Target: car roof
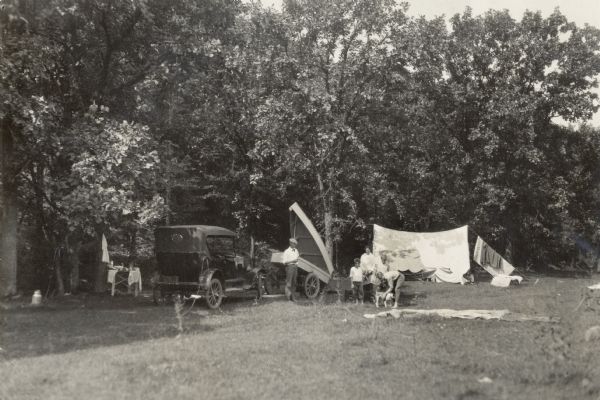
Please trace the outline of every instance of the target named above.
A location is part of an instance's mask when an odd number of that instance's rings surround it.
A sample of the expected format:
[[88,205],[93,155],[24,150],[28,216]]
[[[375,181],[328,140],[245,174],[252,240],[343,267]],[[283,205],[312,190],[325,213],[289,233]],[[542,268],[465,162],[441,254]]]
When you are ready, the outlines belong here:
[[156,229],[166,230],[173,229],[173,230],[188,229],[193,230],[200,231],[204,233],[209,236],[237,236],[234,232],[226,228],[221,227],[217,226],[205,225],[175,225],[171,226],[161,226]]

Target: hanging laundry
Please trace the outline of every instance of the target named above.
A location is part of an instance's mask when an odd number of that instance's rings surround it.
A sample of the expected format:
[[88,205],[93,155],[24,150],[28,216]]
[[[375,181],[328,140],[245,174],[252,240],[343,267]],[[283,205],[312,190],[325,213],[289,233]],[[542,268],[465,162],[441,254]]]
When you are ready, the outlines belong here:
[[104,235],[103,233],[101,243],[102,253],[101,262],[109,263],[110,261],[109,253],[108,252],[108,246],[107,241]]
[[502,275],[509,275],[514,271],[514,267],[503,258],[478,236],[477,239],[474,250],[473,258],[476,263],[480,265],[493,276]]

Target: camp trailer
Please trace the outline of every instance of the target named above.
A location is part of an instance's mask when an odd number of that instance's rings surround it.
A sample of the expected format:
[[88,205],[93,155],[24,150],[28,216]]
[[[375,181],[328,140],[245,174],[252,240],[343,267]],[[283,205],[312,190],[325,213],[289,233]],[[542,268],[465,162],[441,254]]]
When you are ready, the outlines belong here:
[[[351,283],[349,278],[341,277],[334,277],[334,269],[331,257],[326,248],[317,230],[304,212],[298,204],[294,202],[289,209],[290,237],[295,238],[298,242],[297,248],[300,254],[298,262],[298,285],[309,299],[313,299],[317,297],[321,291],[326,288],[338,291],[343,291],[351,289]],[[278,265],[282,265],[282,253],[272,253],[271,262]]]

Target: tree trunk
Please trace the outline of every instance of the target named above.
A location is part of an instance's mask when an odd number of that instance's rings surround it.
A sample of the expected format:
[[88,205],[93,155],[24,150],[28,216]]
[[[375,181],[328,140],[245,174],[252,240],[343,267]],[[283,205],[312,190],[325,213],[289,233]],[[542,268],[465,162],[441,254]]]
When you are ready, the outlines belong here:
[[4,119],[0,126],[0,154],[1,160],[0,205],[1,209],[0,216],[0,296],[10,296],[17,293],[17,231],[18,221],[17,190],[12,165],[14,154],[14,149],[12,136],[10,132],[7,119]]
[[325,245],[328,253],[333,263],[333,246],[334,248],[333,231],[332,227],[333,225],[333,212],[329,209],[324,211],[324,216],[325,238]]
[[331,260],[333,263],[333,248],[334,244],[333,237],[333,211],[331,206],[331,202],[329,198],[328,190],[326,190],[323,180],[320,173],[317,173],[317,178],[319,187],[319,191],[323,206],[323,220],[324,224],[325,246]]
[[97,249],[96,253],[97,257],[96,262],[96,266],[94,278],[94,283],[93,288],[95,293],[105,293],[107,286],[106,287],[107,273],[107,267],[106,263],[102,262],[102,241],[103,229],[99,229],[97,232]]
[[127,263],[129,267],[133,267],[135,262],[137,258],[137,230],[133,230],[130,234],[129,236],[128,263]]
[[166,189],[165,202],[166,208],[165,225],[170,226],[171,222],[171,217],[170,219],[171,211],[171,186],[170,179],[168,179],[166,185]]
[[17,218],[17,213],[16,195],[13,189],[7,189],[3,185],[2,212],[0,227],[1,231],[0,238],[0,296],[10,296],[17,293],[17,227],[18,223]]
[[37,287],[41,288],[48,287],[49,282],[47,274],[49,261],[54,259],[54,255],[56,238],[50,238],[52,229],[48,229],[48,219],[46,216],[44,208],[44,166],[39,163],[35,164],[32,163],[29,168],[33,189],[35,195],[33,205],[33,214],[35,222],[35,229],[32,242],[36,244],[36,255],[33,260],[37,273]]
[[81,238],[73,239],[68,235],[66,241],[67,247],[68,261],[70,268],[70,289],[72,293],[76,293],[78,291],[80,279],[80,252],[82,244]]
[[[169,141],[167,144],[167,158],[166,179],[165,183],[166,187],[165,200],[166,210],[165,223],[168,227],[171,223],[171,209],[172,185],[172,173],[173,155],[172,142]],[[169,106],[172,107],[172,104]]]
[[57,246],[54,255],[54,269],[55,273],[56,287],[57,295],[61,296],[65,294],[62,268],[63,250],[64,250],[61,246]]
[[71,284],[71,293],[77,293],[79,288],[80,278],[80,271],[79,246],[75,247],[77,248],[72,249],[72,253],[70,254],[71,272],[70,282]]
[[255,242],[254,237],[252,234],[250,237],[250,260],[252,268],[254,268],[255,264]]
[[513,266],[524,271],[528,271],[530,266],[529,263],[530,257],[528,257],[529,252],[527,246],[525,246],[521,243],[529,243],[523,237],[520,232],[519,228],[513,225],[512,228],[507,231],[511,239],[510,240],[507,247],[506,246],[505,253],[510,253],[510,261]]

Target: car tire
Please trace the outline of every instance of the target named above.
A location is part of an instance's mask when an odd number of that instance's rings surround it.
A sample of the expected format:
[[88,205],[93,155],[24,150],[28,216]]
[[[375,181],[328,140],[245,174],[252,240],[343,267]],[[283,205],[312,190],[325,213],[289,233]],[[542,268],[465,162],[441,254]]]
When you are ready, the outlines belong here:
[[153,303],[158,306],[159,305],[164,305],[166,301],[165,302],[165,297],[164,292],[161,286],[159,285],[154,285],[153,288]]
[[219,308],[222,302],[224,296],[222,284],[220,280],[216,278],[212,278],[208,286],[206,293],[206,301],[208,309],[215,309]]
[[273,278],[268,275],[265,275],[263,279],[263,285],[265,293],[265,294],[270,295],[275,293],[275,289],[274,285]]
[[310,299],[313,300],[319,295],[321,288],[321,283],[319,279],[315,274],[311,272],[305,277],[303,286],[305,295]]

